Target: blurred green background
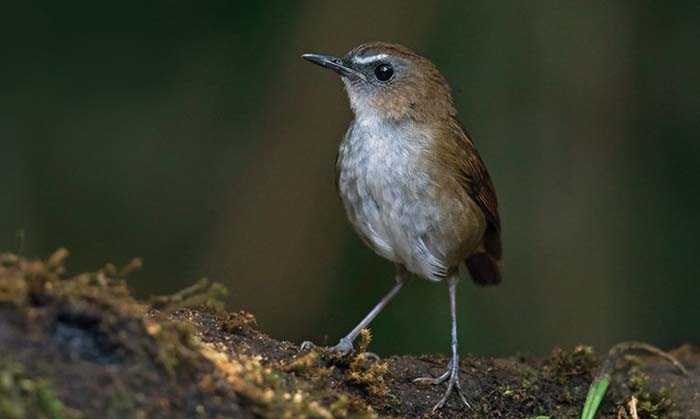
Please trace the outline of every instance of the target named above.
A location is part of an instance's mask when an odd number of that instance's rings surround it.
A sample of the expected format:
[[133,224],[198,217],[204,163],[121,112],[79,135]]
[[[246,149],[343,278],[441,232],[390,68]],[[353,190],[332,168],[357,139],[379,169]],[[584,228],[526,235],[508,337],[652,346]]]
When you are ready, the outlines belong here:
[[[459,291],[461,351],[489,355],[546,353],[555,345],[594,344],[601,350],[620,340],[639,339],[666,347],[700,339],[700,259],[696,253],[700,220],[700,2],[402,2],[29,2],[6,5],[0,20],[0,87],[0,250],[18,250],[17,231],[24,231],[22,254],[43,257],[61,245],[71,249],[70,269],[77,272],[142,256],[146,265],[130,282],[140,295],[171,292],[204,275],[222,282],[231,290],[230,307],[253,310],[263,328],[276,337],[332,344],[352,327],[392,284],[392,265],[371,253],[351,231],[334,190],[335,149],[352,115],[338,78],[298,58],[305,51],[343,53],[363,41],[382,40],[404,43],[432,59],[453,85],[462,121],[470,130],[498,188],[504,229],[504,282],[497,288],[481,289],[464,280]],[[375,339],[371,349],[380,353],[448,352],[449,320],[446,287],[415,280],[373,324]]]

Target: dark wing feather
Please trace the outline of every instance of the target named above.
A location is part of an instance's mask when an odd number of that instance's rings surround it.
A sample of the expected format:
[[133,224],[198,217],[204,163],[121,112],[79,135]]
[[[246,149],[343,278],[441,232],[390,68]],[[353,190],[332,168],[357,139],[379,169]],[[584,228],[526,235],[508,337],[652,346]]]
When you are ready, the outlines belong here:
[[486,220],[486,229],[482,244],[483,249],[467,257],[466,264],[475,282],[483,285],[500,283],[501,277],[498,262],[502,257],[501,232],[501,224],[496,193],[488,171],[466,130],[460,123],[456,122],[455,132],[460,137],[458,142],[462,150],[462,163],[460,167],[459,180],[466,191],[483,212]]

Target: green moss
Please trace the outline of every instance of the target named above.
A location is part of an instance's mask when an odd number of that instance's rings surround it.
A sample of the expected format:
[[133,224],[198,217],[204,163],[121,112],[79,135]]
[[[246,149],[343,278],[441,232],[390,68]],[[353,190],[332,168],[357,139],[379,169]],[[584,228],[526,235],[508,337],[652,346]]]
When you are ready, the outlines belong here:
[[351,361],[350,366],[346,373],[346,379],[351,383],[365,389],[371,396],[378,397],[387,397],[389,390],[384,378],[388,371],[388,363],[378,360],[371,360],[364,353],[358,355]]
[[57,397],[48,380],[31,378],[25,374],[25,369],[21,364],[4,362],[0,365],[0,417],[10,419],[76,419],[85,417],[79,411],[66,407]]
[[[23,311],[29,310],[38,302],[53,302],[60,307],[60,317],[67,323],[88,317],[93,324],[85,333],[86,337],[98,340],[115,353],[104,354],[105,357],[116,357],[133,356],[143,360],[143,368],[149,368],[153,360],[173,378],[177,368],[189,365],[199,357],[197,340],[191,327],[183,323],[167,321],[162,315],[158,318],[146,318],[151,307],[134,299],[131,295],[125,281],[114,276],[127,274],[140,266],[140,260],[136,259],[120,270],[110,264],[99,270],[70,277],[65,277],[64,263],[69,254],[65,249],[59,249],[45,261],[28,261],[12,255],[1,255],[0,260],[0,304],[10,304]],[[192,286],[173,295],[154,298],[154,304],[166,312],[194,304],[220,308],[222,304],[221,299],[226,294],[225,287],[204,279]]]
[[162,321],[159,323],[151,323],[147,325],[147,332],[155,339],[155,345],[148,347],[148,356],[154,358],[157,364],[163,368],[167,373],[169,377],[174,378],[177,374],[178,368],[187,366],[195,362],[200,357],[199,350],[199,342],[192,327],[186,323],[176,322]]
[[673,408],[673,402],[670,391],[667,387],[662,387],[655,391],[650,388],[649,383],[649,376],[644,373],[640,365],[635,365],[630,368],[628,375],[629,376],[627,384],[633,396],[637,398],[637,410],[640,415],[645,418],[656,419],[668,417]]
[[[258,416],[269,418],[313,418],[358,417],[375,417],[372,409],[363,403],[345,396],[334,393],[324,386],[313,386],[288,376],[283,373],[263,364],[260,357],[250,357],[242,356],[235,359],[210,347],[206,347],[204,353],[218,368],[226,374],[228,382]],[[305,353],[299,362],[288,364],[286,370],[296,372],[301,371],[307,374],[309,369],[314,369],[316,358]]]
[[[283,363],[280,367],[281,371],[309,379],[318,386],[311,387],[301,387],[308,390],[307,396],[314,400],[322,400],[335,399],[328,406],[326,410],[332,417],[376,417],[374,411],[363,401],[356,397],[330,391],[324,383],[328,377],[334,374],[340,374],[343,380],[356,387],[363,389],[369,396],[390,403],[396,400],[389,394],[389,390],[384,378],[388,371],[388,366],[386,362],[375,360],[365,352],[371,341],[371,335],[369,329],[364,329],[361,333],[357,342],[357,349],[349,356],[340,356],[323,348],[315,348],[307,352],[299,354],[289,362]],[[301,384],[297,381],[295,385]]]
[[257,329],[257,320],[253,314],[243,311],[237,312],[225,312],[221,313],[222,328],[225,332],[238,334]]
[[370,396],[381,398],[385,398],[390,401],[394,399],[389,396],[389,390],[385,381],[385,377],[388,371],[388,364],[383,361],[375,359],[367,351],[372,339],[371,333],[369,329],[363,329],[357,339],[355,350],[348,356],[339,356],[334,353],[326,353],[326,357],[330,360],[331,363],[337,365],[343,369],[345,380],[357,387],[364,389]]
[[[417,398],[410,403],[430,407],[443,388],[424,389],[419,394],[402,384],[443,362],[440,358],[428,357],[430,367],[413,358],[400,357],[387,361],[374,359],[366,353],[372,338],[368,330],[362,331],[353,354],[342,357],[321,348],[300,354],[290,343],[276,341],[259,332],[255,317],[245,312],[229,313],[222,309],[226,289],[205,279],[173,295],[156,297],[145,303],[132,297],[122,277],[140,266],[138,258],[122,269],[110,264],[95,272],[68,276],[64,265],[68,252],[60,249],[45,261],[32,261],[12,255],[0,255],[0,306],[8,315],[16,347],[25,357],[15,358],[32,367],[33,378],[13,364],[0,367],[0,418],[72,418],[86,417],[62,404],[46,380],[64,392],[83,391],[90,399],[79,407],[91,417],[148,417],[154,413],[176,417],[212,416],[231,417],[241,410],[262,417],[376,417],[373,406],[384,415],[407,415],[406,395]],[[489,416],[492,412],[511,413],[516,417],[574,417],[582,404],[597,361],[591,347],[581,346],[571,350],[556,349],[545,361],[503,360],[464,358],[470,382],[482,391],[473,391],[474,412]],[[610,400],[606,415],[628,401],[630,392],[637,398],[640,415],[647,418],[667,417],[672,405],[668,389],[652,390],[639,364],[626,381],[628,393]],[[103,393],[103,381],[84,383],[74,377],[93,378],[93,365],[117,364],[119,368],[108,368],[108,393]],[[48,365],[42,365],[41,345],[69,353],[65,364],[52,358]],[[66,366],[80,368],[79,374],[65,376]],[[24,327],[32,332],[32,340],[24,340]],[[64,338],[55,332],[63,327],[68,331]],[[99,416],[92,409],[100,409]],[[261,354],[265,357],[244,355]]]
[[226,297],[228,293],[227,289],[222,285],[218,283],[209,281],[207,278],[202,278],[196,283],[182,290],[170,295],[153,297],[150,301],[151,307],[158,310],[164,314],[170,313],[179,309],[197,306],[201,306],[216,311],[222,311],[224,306],[223,301]]
[[582,376],[591,377],[598,362],[592,347],[580,345],[571,350],[566,350],[559,348],[554,349],[545,370],[550,377],[560,384],[565,384],[570,381],[572,377]]
[[318,348],[315,348],[305,353],[302,353],[292,359],[291,361],[283,363],[279,367],[281,371],[295,374],[302,377],[308,378],[314,381],[320,380],[325,378],[332,374],[335,366],[326,366],[322,358],[322,354]]
[[[64,264],[69,252],[60,248],[45,261],[27,260],[10,254],[0,255],[0,304],[14,307],[27,318],[32,318],[32,327],[47,336],[60,325],[69,331],[70,347],[77,357],[89,356],[99,363],[128,362],[130,376],[140,380],[162,382],[153,367],[159,368],[175,387],[196,377],[198,388],[206,394],[218,394],[224,384],[227,391],[232,390],[261,417],[373,417],[372,409],[358,399],[338,393],[317,381],[335,371],[320,361],[317,351],[306,354],[275,370],[257,357],[229,358],[223,350],[202,344],[191,323],[169,320],[168,315],[184,308],[197,306],[205,312],[215,313],[221,329],[227,333],[252,333],[257,326],[254,316],[244,312],[228,313],[223,310],[224,287],[204,279],[183,290],[167,296],[154,297],[146,304],[133,298],[121,276],[139,267],[141,262],[136,260],[120,270],[110,263],[98,271],[66,277]],[[23,375],[21,368],[4,368],[0,375],[0,418],[16,419],[33,418],[76,418],[82,416],[60,403],[45,380],[33,381]],[[103,399],[107,417],[132,417],[150,408],[157,400],[144,400],[142,394],[137,400],[127,384],[117,381],[113,392]],[[357,357],[349,370],[357,382],[377,394],[387,391],[381,386],[381,366],[365,364],[363,357]],[[314,380],[297,380],[296,375],[306,375]],[[205,407],[198,404],[196,412],[206,412]],[[365,332],[361,341],[369,343],[369,337]],[[46,313],[36,319],[36,312]]]

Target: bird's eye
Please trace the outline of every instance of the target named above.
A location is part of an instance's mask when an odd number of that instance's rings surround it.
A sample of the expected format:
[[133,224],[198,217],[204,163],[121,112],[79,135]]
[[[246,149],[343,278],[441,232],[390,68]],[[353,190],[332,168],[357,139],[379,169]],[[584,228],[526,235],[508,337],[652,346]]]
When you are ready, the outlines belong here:
[[379,81],[386,81],[390,79],[393,75],[394,71],[392,67],[388,64],[381,64],[376,67],[374,71],[376,76]]

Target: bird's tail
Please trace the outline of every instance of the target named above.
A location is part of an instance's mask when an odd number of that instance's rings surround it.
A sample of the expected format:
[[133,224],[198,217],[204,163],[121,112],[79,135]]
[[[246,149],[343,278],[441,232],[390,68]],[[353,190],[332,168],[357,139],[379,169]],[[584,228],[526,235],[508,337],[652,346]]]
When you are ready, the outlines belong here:
[[466,259],[466,265],[469,271],[471,277],[476,284],[484,286],[491,285],[498,285],[501,281],[501,274],[498,260],[491,255],[485,252],[478,252],[473,254]]

